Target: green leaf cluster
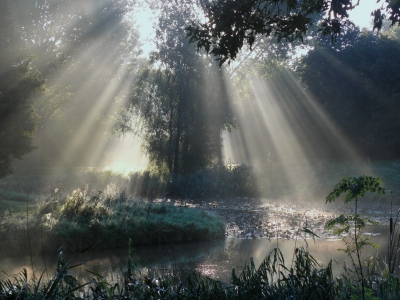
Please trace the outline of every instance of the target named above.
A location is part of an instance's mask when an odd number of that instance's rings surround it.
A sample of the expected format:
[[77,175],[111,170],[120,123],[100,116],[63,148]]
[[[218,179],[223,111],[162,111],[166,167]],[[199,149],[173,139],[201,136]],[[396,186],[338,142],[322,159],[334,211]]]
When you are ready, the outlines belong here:
[[335,186],[333,191],[326,197],[326,202],[329,203],[334,201],[343,194],[345,194],[345,204],[359,197],[363,197],[367,192],[376,193],[379,195],[384,194],[388,191],[379,185],[382,184],[381,179],[365,175],[357,177],[348,177],[344,178]]
[[[229,1],[217,0],[205,6],[205,12],[207,19],[206,23],[192,22],[186,29],[190,42],[196,42],[198,49],[203,48],[218,59],[220,64],[234,60],[243,46],[247,44],[251,49],[257,36],[274,36],[278,42],[283,41],[293,42],[297,40],[302,41],[308,36],[310,29],[314,26],[313,17],[318,14],[324,18],[319,25],[319,30],[325,35],[330,35],[332,43],[348,27],[353,25],[348,19],[348,12],[355,8],[359,3],[354,5],[348,0],[339,0],[335,1],[321,0],[291,1],[259,0]],[[388,17],[393,24],[399,24],[400,2],[386,2],[387,15],[382,13],[383,7],[373,12],[374,20],[374,28],[380,30],[382,26],[382,20]]]

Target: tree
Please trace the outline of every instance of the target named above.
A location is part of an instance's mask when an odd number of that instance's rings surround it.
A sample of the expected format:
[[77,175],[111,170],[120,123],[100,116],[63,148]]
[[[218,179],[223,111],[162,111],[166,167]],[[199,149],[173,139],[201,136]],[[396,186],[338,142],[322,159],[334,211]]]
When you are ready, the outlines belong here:
[[0,4],[0,42],[2,49],[0,60],[0,171],[0,178],[12,172],[12,159],[15,158],[19,159],[24,155],[34,149],[33,142],[37,122],[37,118],[33,109],[32,94],[39,90],[44,82],[41,78],[40,74],[32,68],[32,58],[27,50],[27,46],[21,36],[21,29],[15,21],[16,11],[13,1],[4,0]]
[[[343,48],[334,48],[327,43],[320,43],[303,58],[297,69],[302,81],[313,95],[335,122],[358,147],[364,155],[378,159],[397,158],[400,148],[400,138],[395,133],[400,130],[399,112],[400,108],[400,90],[399,86],[400,76],[400,59],[398,55],[400,49],[398,41],[387,36],[385,30],[379,36],[368,31],[350,31],[343,37],[348,40]],[[391,30],[391,36],[397,36]]]
[[[193,21],[191,25],[187,26],[187,35],[191,42],[197,42],[197,49],[203,48],[217,58],[221,65],[227,61],[234,60],[244,44],[248,44],[251,50],[257,36],[275,36],[278,42],[285,40],[291,42],[297,40],[303,40],[308,34],[311,27],[315,25],[314,20],[315,15],[325,15],[322,20],[318,23],[319,29],[324,35],[330,35],[333,42],[345,27],[351,26],[352,23],[348,20],[348,12],[358,5],[360,0],[355,4],[350,0],[304,0],[300,1],[286,0],[281,1],[269,0],[245,0],[241,1],[229,0],[214,0],[204,6],[207,21],[203,23]],[[400,22],[400,0],[385,0],[385,6],[371,13],[374,17],[374,28],[380,30],[384,19],[388,18],[393,25]],[[388,17],[383,13],[384,9],[388,12]]]
[[[181,1],[174,8],[167,4],[162,4],[157,31],[156,51],[152,55],[152,59],[159,67],[150,66],[143,68],[134,86],[128,110],[120,125],[121,131],[134,131],[143,138],[145,150],[151,162],[160,168],[165,167],[170,175],[187,174],[196,170],[210,166],[215,163],[222,163],[221,138],[221,131],[230,119],[229,110],[226,104],[227,96],[222,77],[222,71],[218,70],[217,66],[197,53],[195,47],[187,44],[184,35],[185,18],[192,14],[190,4]],[[213,82],[219,89],[212,89],[206,82]]]
[[139,37],[135,25],[125,17],[127,0],[71,1],[53,1],[43,0],[33,1],[15,0],[15,4],[18,9],[17,20],[24,29],[20,34],[29,44],[30,50],[37,57],[33,63],[46,80],[46,91],[34,100],[39,121],[36,140],[38,147],[37,155],[28,161],[34,166],[50,167],[62,165],[75,166],[86,166],[96,164],[101,155],[100,150],[98,156],[93,154],[112,136],[112,118],[121,110],[116,98],[121,101],[130,69],[129,64],[133,63],[139,53]]

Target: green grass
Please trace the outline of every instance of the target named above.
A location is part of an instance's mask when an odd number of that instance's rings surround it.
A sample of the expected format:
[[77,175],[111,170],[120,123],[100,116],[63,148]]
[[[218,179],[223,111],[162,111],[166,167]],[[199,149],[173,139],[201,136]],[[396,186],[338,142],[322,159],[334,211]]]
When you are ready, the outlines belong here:
[[[133,246],[139,244],[189,241],[213,238],[223,235],[224,224],[219,219],[199,210],[153,203],[129,198],[124,191],[111,185],[103,193],[87,189],[78,189],[64,196],[56,193],[39,203],[37,211],[28,215],[4,213],[1,218],[0,239],[2,243],[0,251],[10,250],[14,252],[27,242],[27,230],[39,243],[35,247],[60,243],[76,249],[81,249],[103,240],[107,241],[106,247],[123,247],[130,239],[129,256],[126,270],[121,274],[108,276],[89,272],[94,278],[90,281],[81,281],[70,274],[70,270],[75,268],[71,260],[65,262],[61,252],[57,264],[57,273],[52,277],[44,279],[45,270],[39,277],[28,278],[26,270],[22,270],[20,274],[0,277],[0,299],[247,299],[361,299],[362,294],[368,299],[400,299],[400,278],[398,272],[399,228],[398,223],[400,213],[393,217],[392,228],[388,243],[388,260],[382,260],[374,256],[362,265],[366,270],[364,281],[364,292],[360,287],[360,278],[354,271],[344,265],[342,275],[336,278],[332,274],[332,261],[326,266],[320,265],[305,248],[295,249],[291,264],[287,263],[279,249],[275,249],[257,268],[250,259],[250,264],[240,271],[232,270],[231,282],[226,283],[206,277],[194,271],[182,282],[175,276],[168,274],[153,276],[142,276],[137,266]],[[367,170],[381,171],[383,175],[397,176],[391,164],[375,165],[375,169],[368,166]],[[349,171],[349,166],[338,164],[337,168]],[[396,183],[397,177],[385,187]],[[339,173],[334,172],[333,177]]]
[[65,197],[56,195],[38,202],[37,211],[28,213],[3,213],[0,220],[0,251],[5,254],[12,255],[17,255],[20,249],[26,249],[28,229],[31,239],[31,246],[33,250],[53,251],[63,244],[68,251],[76,251],[95,244],[100,248],[119,248],[125,246],[127,240],[132,239],[134,245],[148,245],[210,240],[224,237],[225,224],[217,217],[201,210],[183,207],[178,207],[168,204],[156,204],[146,201],[129,198],[124,191],[120,191],[115,187],[102,192],[76,189]]

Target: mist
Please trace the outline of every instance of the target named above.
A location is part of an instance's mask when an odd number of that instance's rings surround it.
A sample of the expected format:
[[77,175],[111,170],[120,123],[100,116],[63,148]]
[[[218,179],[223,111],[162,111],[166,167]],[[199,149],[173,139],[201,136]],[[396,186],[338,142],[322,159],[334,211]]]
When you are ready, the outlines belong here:
[[[131,172],[144,171],[151,165],[160,171],[171,158],[162,162],[159,158],[165,154],[154,154],[149,137],[152,133],[144,125],[143,106],[137,106],[135,114],[129,116],[130,103],[138,103],[134,92],[143,68],[155,68],[147,61],[159,51],[163,51],[163,38],[158,33],[149,41],[150,32],[156,32],[157,18],[167,13],[158,8],[153,16],[150,9],[129,4],[125,6],[107,0],[97,4],[81,4],[59,3],[47,8],[38,6],[25,7],[24,12],[18,10],[16,15],[24,26],[21,31],[31,53],[36,55],[31,64],[45,80],[41,92],[31,94],[37,125],[33,144],[36,149],[14,161],[13,168],[18,174],[36,169],[46,169],[61,172],[74,169],[85,170],[109,170],[127,175]],[[283,44],[267,55],[263,47],[274,47],[269,41],[266,46],[258,46],[252,56],[246,53],[238,58],[239,66],[221,68],[223,75],[219,79],[209,71],[216,67],[202,67],[202,72],[207,75],[196,83],[205,93],[202,100],[196,104],[197,109],[204,107],[205,111],[202,117],[215,132],[206,132],[208,136],[215,135],[214,142],[203,140],[199,137],[186,146],[188,150],[205,143],[216,155],[207,162],[205,150],[194,152],[189,160],[204,160],[203,167],[210,167],[213,160],[223,161],[225,165],[247,165],[254,171],[260,196],[269,198],[298,200],[306,198],[322,198],[334,181],[346,175],[360,172],[377,175],[368,159],[376,155],[378,160],[392,158],[397,154],[375,155],[389,151],[387,147],[378,145],[370,151],[352,133],[346,126],[355,126],[345,119],[345,127],[335,113],[313,89],[305,78],[310,75],[301,71],[301,64],[295,62],[296,58],[288,58],[288,48]],[[360,91],[364,88],[362,80],[355,78],[355,70],[336,67],[338,74],[342,73],[355,83]],[[268,76],[264,76],[259,66],[265,60],[269,60]],[[328,184],[319,183],[322,174],[335,174]],[[378,94],[380,87],[371,84],[366,92]],[[142,26],[141,19],[152,20],[151,26]],[[211,98],[214,93],[224,100],[219,103]],[[161,68],[173,68],[166,62],[159,61]],[[289,62],[283,70],[278,66],[285,60]],[[344,171],[339,173],[340,165],[347,165]],[[121,124],[130,130],[121,130]],[[263,51],[263,56],[254,58]]]
[[[307,282],[317,282],[312,287],[347,297],[360,295],[360,282],[373,296],[399,283],[397,260],[399,240],[397,224],[400,208],[398,197],[400,190],[400,29],[383,22],[379,32],[351,25],[347,12],[354,6],[326,1],[326,6],[309,8],[297,2],[261,1],[247,6],[245,1],[211,1],[211,6],[204,7],[204,1],[103,0],[53,1],[1,0],[0,7],[0,271],[19,274],[0,278],[0,294],[27,293],[53,298],[48,291],[70,296],[145,298],[153,292],[158,298],[181,295],[194,286],[199,289],[186,294],[201,297],[200,288],[206,286],[207,296],[216,287],[220,293],[248,296],[249,288],[257,290],[260,282],[272,281],[262,286],[262,296],[286,289],[285,298],[301,298],[293,284],[300,283],[302,292]],[[63,258],[78,254],[91,261],[90,282],[83,284],[82,266]],[[385,245],[379,253],[372,249],[368,263],[363,265],[360,250],[370,245],[370,241]],[[234,288],[203,276],[226,280],[233,274]],[[399,3],[386,4],[397,22]],[[345,268],[332,269],[332,258],[347,264]],[[387,250],[389,264],[377,259]],[[43,280],[35,273],[43,263]],[[242,276],[230,269],[243,266]],[[310,13],[329,8],[323,13],[310,17]],[[345,24],[338,35],[336,31],[342,20]],[[271,15],[259,17],[272,6]],[[323,19],[331,12],[335,19]]]

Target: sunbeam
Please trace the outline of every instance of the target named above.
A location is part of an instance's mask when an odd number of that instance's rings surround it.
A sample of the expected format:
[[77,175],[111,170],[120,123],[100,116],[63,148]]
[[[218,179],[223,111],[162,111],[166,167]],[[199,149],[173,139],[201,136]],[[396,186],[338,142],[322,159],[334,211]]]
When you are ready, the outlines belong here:
[[[43,41],[54,41],[53,52],[57,53],[54,65],[45,59],[38,59],[35,63],[38,68],[51,74],[46,83],[47,92],[37,99],[35,104],[43,116],[36,140],[37,150],[25,159],[25,162],[34,156],[38,156],[37,162],[39,168],[48,167],[57,170],[68,169],[76,167],[104,167],[128,173],[131,166],[135,170],[146,168],[147,160],[140,152],[140,140],[124,137],[120,142],[113,134],[114,123],[123,107],[136,76],[132,70],[141,52],[138,40],[139,35],[135,29],[135,22],[141,22],[140,15],[132,15],[130,11],[126,11],[123,16],[115,7],[113,1],[105,1],[99,4],[79,3],[81,4],[64,3],[46,8],[45,13],[52,9],[45,23],[53,25],[43,37],[32,35],[35,39],[34,45],[39,49]],[[112,155],[117,162],[113,162]],[[60,33],[71,34],[66,36]]]
[[236,107],[235,113],[238,117],[239,129],[236,133],[224,133],[224,152],[225,162],[246,163],[256,167],[260,174],[264,174],[265,178],[259,178],[259,185],[263,185],[266,180],[271,182],[271,188],[279,186],[283,194],[276,197],[298,199],[304,197],[298,189],[310,186],[314,182],[318,181],[318,173],[324,161],[339,158],[344,161],[356,162],[361,160],[361,156],[346,136],[323,110],[323,109],[289,71],[279,78],[269,79],[264,79],[254,76],[249,79],[253,95],[252,100]]

